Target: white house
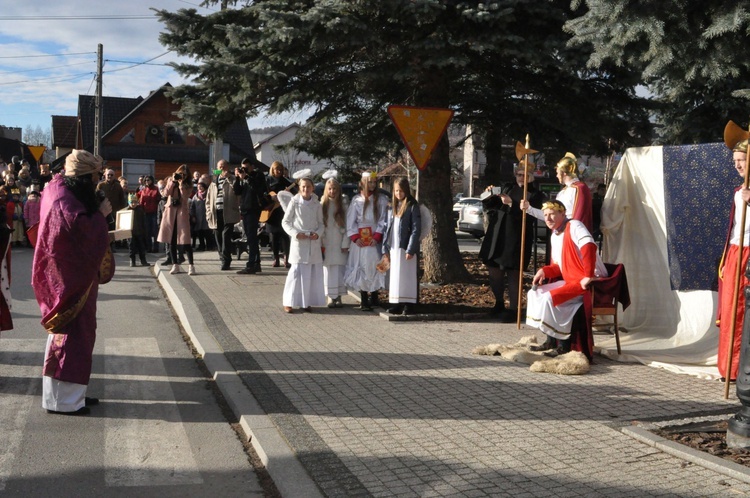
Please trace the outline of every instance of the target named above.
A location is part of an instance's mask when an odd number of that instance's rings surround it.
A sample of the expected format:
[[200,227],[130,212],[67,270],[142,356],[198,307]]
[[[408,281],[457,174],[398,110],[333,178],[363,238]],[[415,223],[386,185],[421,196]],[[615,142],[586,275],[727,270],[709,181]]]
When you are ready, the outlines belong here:
[[264,138],[254,144],[254,148],[257,159],[269,166],[275,161],[279,161],[283,163],[289,171],[290,175],[301,169],[310,168],[314,174],[333,166],[329,160],[321,160],[295,149],[284,150],[280,147],[290,142],[295,137],[297,132],[300,128],[299,124],[294,123],[275,134]]
[[472,126],[466,125],[466,139],[463,145],[463,166],[464,176],[463,183],[464,187],[463,192],[470,197],[478,196],[479,192],[474,192],[474,187],[475,181],[484,175],[487,160],[483,149],[475,144],[475,138],[472,132]]

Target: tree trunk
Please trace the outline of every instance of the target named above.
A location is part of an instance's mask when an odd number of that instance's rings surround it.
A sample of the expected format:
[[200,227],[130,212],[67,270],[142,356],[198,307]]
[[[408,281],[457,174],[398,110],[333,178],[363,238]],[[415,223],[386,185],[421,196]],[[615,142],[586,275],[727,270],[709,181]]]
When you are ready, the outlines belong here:
[[419,200],[432,212],[433,222],[431,233],[424,239],[421,247],[424,258],[424,271],[423,282],[444,283],[467,282],[472,280],[464,265],[458,246],[452,211],[453,201],[450,188],[450,172],[449,145],[447,134],[443,134],[425,168],[419,173]]

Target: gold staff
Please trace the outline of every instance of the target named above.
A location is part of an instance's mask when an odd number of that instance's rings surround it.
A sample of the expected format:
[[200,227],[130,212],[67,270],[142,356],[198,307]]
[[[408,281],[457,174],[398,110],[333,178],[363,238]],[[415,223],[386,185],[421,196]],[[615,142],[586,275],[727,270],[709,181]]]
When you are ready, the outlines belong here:
[[[522,304],[523,284],[524,260],[526,228],[526,211],[522,211],[521,243],[520,250],[519,276],[518,287],[517,310],[517,329],[520,329],[521,325]],[[524,174],[523,197],[522,204],[527,200],[528,192],[528,154],[534,154],[539,151],[529,149],[530,143],[529,135],[527,133],[524,147],[519,141],[516,145],[516,156],[523,168]]]
[[[738,262],[736,270],[733,294],[730,334],[726,365],[724,399],[728,399],[734,346],[734,340],[736,332],[736,318],[738,305],[742,267],[744,238],[747,204],[743,202],[743,206],[740,225],[738,248]],[[750,136],[750,130],[746,131],[741,128],[730,120],[726,125],[724,133],[725,143],[730,149],[734,149],[735,145],[742,140],[747,140]],[[750,170],[746,162],[743,187],[746,189],[750,186]]]

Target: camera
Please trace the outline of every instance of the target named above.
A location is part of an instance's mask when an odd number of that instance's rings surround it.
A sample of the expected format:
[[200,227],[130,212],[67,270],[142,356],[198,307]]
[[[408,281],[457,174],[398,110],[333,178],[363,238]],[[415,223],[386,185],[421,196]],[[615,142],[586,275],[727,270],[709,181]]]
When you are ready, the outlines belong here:
[[491,193],[493,195],[498,195],[502,194],[502,187],[493,187]]
[[183,178],[182,174],[178,173],[176,173],[173,175],[173,179],[177,181],[183,180],[181,179]]
[[245,166],[241,166],[239,167],[238,168],[238,172],[241,174],[248,174],[247,168]]

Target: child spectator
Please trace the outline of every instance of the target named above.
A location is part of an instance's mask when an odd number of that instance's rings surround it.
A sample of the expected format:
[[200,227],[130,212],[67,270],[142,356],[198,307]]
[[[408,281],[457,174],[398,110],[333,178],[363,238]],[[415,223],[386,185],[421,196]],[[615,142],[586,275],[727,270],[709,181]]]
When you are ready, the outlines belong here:
[[388,222],[383,242],[384,253],[388,254],[390,261],[389,302],[393,305],[387,311],[392,314],[409,314],[410,310],[409,305],[413,305],[417,302],[418,292],[418,256],[420,248],[421,216],[419,205],[410,192],[408,180],[403,177],[395,180],[393,184],[392,201],[392,208],[388,216]]
[[[33,190],[29,192],[23,211],[25,223],[27,229],[39,223],[40,217],[40,205],[41,207],[39,192]],[[31,246],[30,242],[27,239],[27,246]]]
[[23,217],[23,202],[24,192],[16,182],[14,175],[6,175],[7,202],[6,207],[7,211],[8,225],[14,230],[11,234],[11,244],[19,248],[23,243],[25,237],[25,233]]
[[354,196],[347,211],[347,235],[353,243],[350,248],[345,277],[345,282],[348,287],[360,291],[361,300],[360,311],[372,311],[373,307],[378,306],[378,290],[384,287],[384,277],[378,271],[376,267],[381,257],[381,249],[382,237],[386,227],[388,198],[377,191],[376,172],[365,171],[360,182],[360,193]]
[[325,304],[321,241],[325,228],[321,206],[317,197],[313,192],[314,186],[311,180],[305,177],[299,179],[299,193],[294,196],[285,210],[282,225],[285,231],[289,234],[291,241],[288,261],[291,265],[287,275],[283,295],[283,304],[285,313],[292,313],[293,307],[301,307],[304,311],[311,312],[311,306],[321,306]]
[[328,298],[328,308],[342,307],[341,296],[347,292],[344,278],[350,241],[346,234],[346,213],[348,206],[348,201],[342,193],[340,183],[335,179],[337,171],[331,170],[323,174],[323,178],[327,180],[325,186],[321,202],[325,232],[322,242],[324,254],[323,271],[325,293]]
[[208,187],[206,182],[198,182],[197,187],[197,192],[191,200],[190,210],[191,216],[191,223],[194,227],[195,235],[193,239],[193,246],[198,251],[205,251],[207,248],[207,243],[210,238],[211,232],[208,225],[206,217],[206,195]]
[[133,214],[133,220],[132,233],[129,244],[130,267],[136,267],[136,254],[138,255],[142,266],[150,266],[145,257],[146,249],[146,228],[145,213],[143,208],[139,203],[136,194],[128,194],[128,208]]

